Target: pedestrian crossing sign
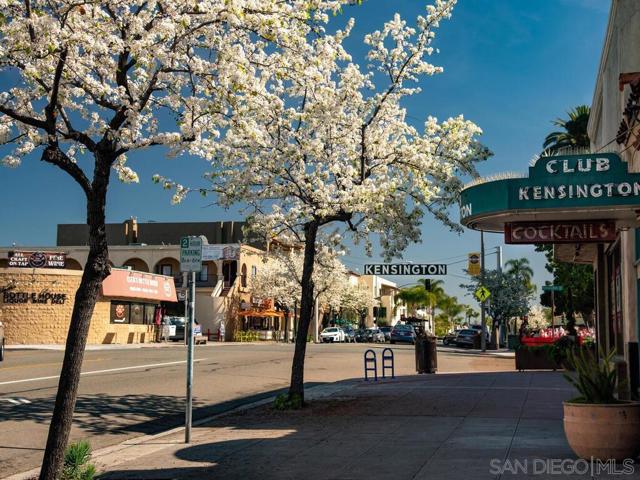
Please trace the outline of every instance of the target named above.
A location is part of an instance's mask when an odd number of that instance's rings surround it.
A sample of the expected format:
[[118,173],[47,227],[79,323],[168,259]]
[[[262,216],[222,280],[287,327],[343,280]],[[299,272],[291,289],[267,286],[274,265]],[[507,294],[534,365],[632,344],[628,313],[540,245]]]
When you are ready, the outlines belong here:
[[483,286],[479,286],[474,293],[474,295],[478,301],[483,302],[487,300],[491,295],[490,291],[485,287]]

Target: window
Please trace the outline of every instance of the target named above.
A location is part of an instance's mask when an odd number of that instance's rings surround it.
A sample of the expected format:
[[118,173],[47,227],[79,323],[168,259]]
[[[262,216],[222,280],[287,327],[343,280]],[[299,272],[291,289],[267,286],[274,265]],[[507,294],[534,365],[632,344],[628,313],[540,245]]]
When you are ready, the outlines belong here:
[[132,303],[130,306],[130,324],[145,324],[144,317],[144,304]]
[[241,268],[241,286],[243,287],[247,287],[247,268],[246,264],[243,264]]
[[145,304],[144,307],[145,308],[144,317],[145,324],[154,324],[155,319],[155,315],[156,305],[150,304]]
[[172,266],[169,264],[161,264],[159,268],[159,273],[163,275],[170,276],[172,275]]
[[204,282],[208,281],[208,272],[209,266],[205,264],[203,264],[201,270],[199,274],[199,281]]
[[116,300],[111,302],[110,317],[110,323],[115,324],[153,324],[155,319],[155,314],[156,304],[122,301]]
[[256,266],[252,266],[251,269],[251,274],[252,278],[255,278],[257,274],[257,268]]
[[130,314],[129,313],[129,304],[126,302],[111,302],[111,308],[110,323],[129,323]]

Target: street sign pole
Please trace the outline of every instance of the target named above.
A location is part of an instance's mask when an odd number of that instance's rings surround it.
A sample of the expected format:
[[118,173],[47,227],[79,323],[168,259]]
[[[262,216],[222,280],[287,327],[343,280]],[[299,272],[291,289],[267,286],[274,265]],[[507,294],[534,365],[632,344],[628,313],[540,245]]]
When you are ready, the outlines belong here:
[[[486,342],[485,327],[486,329],[485,308],[485,300],[483,299],[481,303],[481,349],[484,353],[487,347]],[[481,230],[481,280],[480,282],[483,287],[484,285],[485,269],[485,255],[484,236],[484,232],[485,231]]]
[[188,317],[185,323],[185,335],[187,343],[187,368],[186,391],[185,426],[185,443],[190,443],[191,438],[192,422],[193,384],[194,341],[195,299],[196,273],[201,271],[202,267],[202,251],[203,237],[196,237],[193,236],[181,238],[181,269],[190,280],[190,285],[187,285],[188,307]]
[[196,308],[196,272],[191,272],[191,284],[189,290],[189,322],[187,346],[187,409],[185,413],[184,443],[191,443],[191,422],[193,407],[193,322],[195,318]]

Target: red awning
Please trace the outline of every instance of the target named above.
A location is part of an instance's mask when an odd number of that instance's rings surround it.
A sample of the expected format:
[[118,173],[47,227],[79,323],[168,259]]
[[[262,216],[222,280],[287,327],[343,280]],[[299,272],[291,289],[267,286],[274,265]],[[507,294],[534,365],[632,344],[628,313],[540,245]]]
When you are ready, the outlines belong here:
[[119,297],[158,301],[177,302],[176,291],[173,278],[166,276],[124,269],[120,269],[112,268],[111,274],[102,282],[102,295],[106,297]]

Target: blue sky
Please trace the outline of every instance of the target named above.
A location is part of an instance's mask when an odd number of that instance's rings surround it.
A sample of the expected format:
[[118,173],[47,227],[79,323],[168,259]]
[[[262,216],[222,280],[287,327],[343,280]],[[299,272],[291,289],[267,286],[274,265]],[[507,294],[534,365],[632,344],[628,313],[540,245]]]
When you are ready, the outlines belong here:
[[[609,4],[607,0],[460,0],[451,20],[442,23],[434,44],[441,52],[431,58],[434,64],[444,66],[444,74],[421,81],[423,92],[408,104],[410,119],[420,126],[429,114],[441,119],[462,113],[485,130],[482,140],[495,154],[479,168],[482,174],[510,171],[524,172],[532,156],[539,152],[544,137],[552,128],[550,121],[578,104],[590,104],[606,27]],[[39,161],[39,155],[32,155],[17,169],[0,168],[0,245],[54,245],[57,223],[84,223],[84,201],[79,187],[55,168]],[[224,211],[212,204],[212,200],[194,196],[178,206],[169,205],[169,195],[149,180],[154,173],[161,173],[191,185],[199,185],[206,165],[202,160],[185,157],[167,160],[159,149],[131,156],[131,165],[140,173],[140,185],[122,185],[114,178],[108,199],[107,218],[108,222],[120,222],[133,215],[140,221],[205,221],[242,219],[237,211]],[[423,242],[407,249],[405,259],[417,263],[461,261],[468,252],[479,251],[479,233],[470,231],[458,236],[426,216],[423,226]],[[397,11],[408,20],[423,12],[427,2],[416,0],[366,0],[362,6],[345,9],[344,16],[355,16],[356,26],[348,45],[357,61],[364,53],[361,41],[365,33],[377,29]],[[504,259],[528,256],[534,266],[536,284],[549,278],[544,268],[544,258],[530,247],[504,246]],[[465,262],[450,265],[450,275],[445,278],[447,291],[473,304],[458,286],[464,281]],[[379,258],[367,259],[362,251],[353,250],[344,261],[351,269],[361,268],[362,264],[380,262]],[[486,234],[487,251],[503,242],[500,234]],[[394,278],[401,284],[416,281],[411,277]],[[495,265],[495,254],[487,258],[487,266]],[[6,82],[0,81],[0,89],[6,87]]]

